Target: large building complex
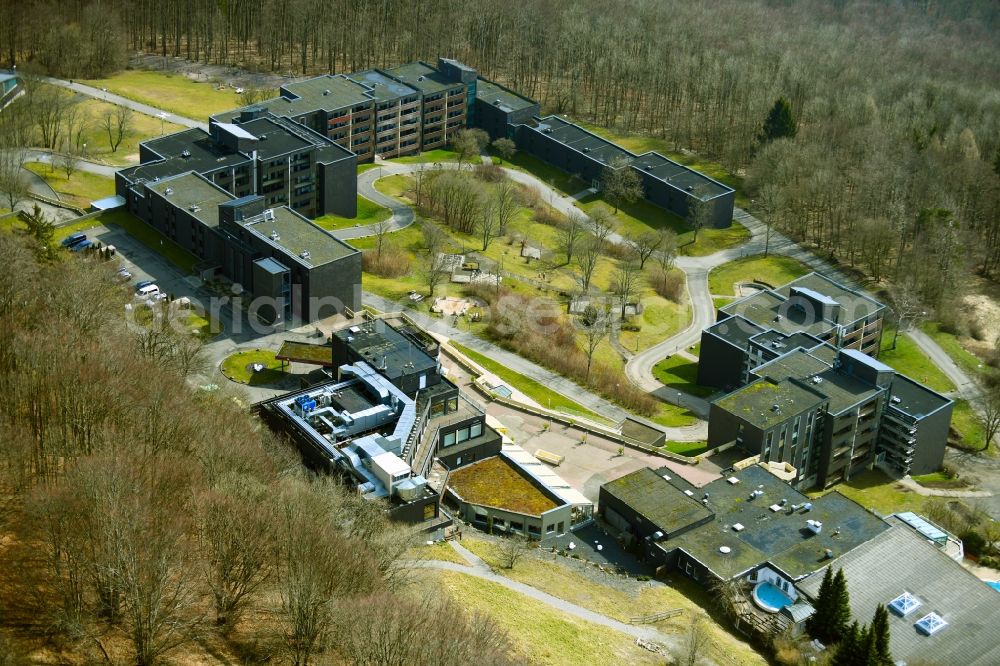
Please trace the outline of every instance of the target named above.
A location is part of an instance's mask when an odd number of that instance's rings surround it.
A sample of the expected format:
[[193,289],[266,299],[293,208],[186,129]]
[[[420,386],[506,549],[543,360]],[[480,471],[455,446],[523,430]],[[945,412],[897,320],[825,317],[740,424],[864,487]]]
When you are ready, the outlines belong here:
[[765,462],[788,463],[794,470],[793,485],[800,488],[829,487],[879,463],[901,475],[930,473],[941,467],[954,402],[870,357],[879,350],[885,306],[814,272],[775,290],[765,290],[723,307],[720,321],[703,332],[698,375],[700,383],[732,391],[712,402],[709,418],[709,447],[733,444]]
[[847,580],[852,616],[861,623],[869,623],[879,603],[889,609],[890,649],[896,664],[996,664],[1000,658],[1000,625],[993,620],[1000,610],[1000,595],[961,566],[962,542],[930,522],[910,512],[881,517],[834,491],[814,499],[799,494],[760,465],[752,465],[698,489],[668,470],[642,469],[601,486],[599,512],[624,546],[664,572],[678,572],[715,591],[724,589],[740,626],[751,626],[771,635],[799,635],[812,614],[826,568],[842,569]]
[[646,200],[683,218],[690,219],[699,204],[708,208],[708,226],[723,228],[731,226],[736,192],[728,186],[655,152],[637,155],[577,125],[557,116],[549,116],[516,125],[511,131],[519,148],[567,172],[578,176],[595,188],[599,188],[605,169],[630,169],[638,175]]

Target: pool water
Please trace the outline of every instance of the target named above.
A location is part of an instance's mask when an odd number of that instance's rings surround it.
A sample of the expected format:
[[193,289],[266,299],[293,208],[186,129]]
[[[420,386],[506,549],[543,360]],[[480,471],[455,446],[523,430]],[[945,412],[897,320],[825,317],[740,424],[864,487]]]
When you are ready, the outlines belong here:
[[790,605],[794,602],[788,596],[777,587],[769,582],[761,582],[753,589],[753,595],[755,603],[764,610],[771,612],[777,612],[782,608]]
[[995,590],[999,592],[1000,592],[1000,581],[992,581],[986,583]]

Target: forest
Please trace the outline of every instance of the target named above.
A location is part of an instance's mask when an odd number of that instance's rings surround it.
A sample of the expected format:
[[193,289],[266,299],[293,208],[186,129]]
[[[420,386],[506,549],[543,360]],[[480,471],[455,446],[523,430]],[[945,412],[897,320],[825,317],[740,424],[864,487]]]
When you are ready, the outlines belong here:
[[[720,0],[709,4],[666,0],[596,0],[499,3],[482,0],[289,0],[198,2],[191,0],[24,1],[0,6],[0,59],[71,78],[103,75],[125,66],[131,54],[142,52],[296,76],[386,66],[418,58],[456,57],[495,79],[541,101],[544,110],[663,139],[678,152],[693,151],[743,177],[752,209],[784,232],[874,279],[901,282],[944,322],[954,318],[969,274],[996,277],[1000,264],[1000,9],[994,2]],[[771,142],[760,134],[765,117],[779,97],[787,98],[798,132]],[[933,271],[910,272],[912,265],[933,267]]]
[[0,233],[0,250],[7,264],[0,278],[0,516],[5,538],[0,560],[1,663],[152,664],[175,655],[211,655],[223,663],[272,663],[485,664],[512,664],[508,639],[483,617],[469,615],[445,595],[430,595],[398,561],[416,540],[412,531],[387,521],[381,506],[303,469],[296,450],[249,417],[242,396],[211,386],[193,390],[184,380],[198,354],[177,353],[191,336],[183,328],[133,320],[123,327],[122,313],[130,291],[114,280],[112,265],[50,252],[29,233]]

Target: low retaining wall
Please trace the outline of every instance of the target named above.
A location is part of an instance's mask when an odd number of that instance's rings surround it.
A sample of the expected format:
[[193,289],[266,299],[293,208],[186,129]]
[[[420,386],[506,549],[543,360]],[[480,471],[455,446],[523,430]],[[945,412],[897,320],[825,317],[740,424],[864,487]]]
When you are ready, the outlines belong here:
[[[636,450],[680,463],[693,465],[699,463],[699,459],[686,457],[666,451],[654,449],[637,440],[628,437],[616,431],[583,418],[572,417],[563,413],[529,405],[499,396],[474,381],[473,385],[479,393],[487,399],[526,413],[543,417],[570,427],[574,427],[586,432],[611,439]],[[446,354],[464,368],[478,377],[487,372],[453,348],[448,343],[444,343],[441,348]]]

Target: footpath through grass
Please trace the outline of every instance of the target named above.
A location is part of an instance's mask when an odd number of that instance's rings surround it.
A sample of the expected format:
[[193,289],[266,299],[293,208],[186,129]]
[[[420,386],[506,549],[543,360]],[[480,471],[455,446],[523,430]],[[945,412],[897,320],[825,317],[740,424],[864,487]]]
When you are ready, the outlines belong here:
[[728,262],[712,270],[709,274],[709,289],[711,294],[724,296],[736,293],[734,284],[747,282],[759,282],[775,287],[782,285],[810,272],[811,268],[797,260],[789,257],[778,255],[763,256],[757,255]]
[[27,162],[24,167],[44,179],[49,186],[58,194],[60,201],[84,210],[88,208],[91,201],[114,195],[115,187],[113,179],[88,172],[77,170],[70,177],[66,177],[66,172],[51,165],[37,162]]
[[357,194],[357,214],[355,218],[350,218],[329,214],[317,218],[313,221],[319,226],[327,230],[333,230],[376,223],[388,219],[391,215],[391,211],[387,208],[373,202]]
[[84,84],[103,89],[126,98],[187,118],[206,122],[208,116],[242,106],[241,97],[231,88],[217,89],[216,84],[194,81],[183,75],[164,72],[137,70],[126,70],[108,78],[80,81]]
[[582,417],[605,424],[611,424],[610,420],[605,418],[562,395],[546,387],[539,382],[514,371],[470,348],[452,341],[451,346],[487,371],[495,375],[516,390],[524,394],[542,406],[576,417]]
[[680,356],[671,356],[654,365],[653,372],[655,378],[669,388],[700,397],[706,397],[716,392],[716,389],[697,384],[697,376],[698,364]]
[[926,385],[933,390],[946,393],[955,390],[955,386],[939,368],[928,358],[912,339],[900,333],[896,341],[896,349],[891,348],[894,331],[887,330],[883,334],[882,346],[879,356],[879,360],[912,379]]

